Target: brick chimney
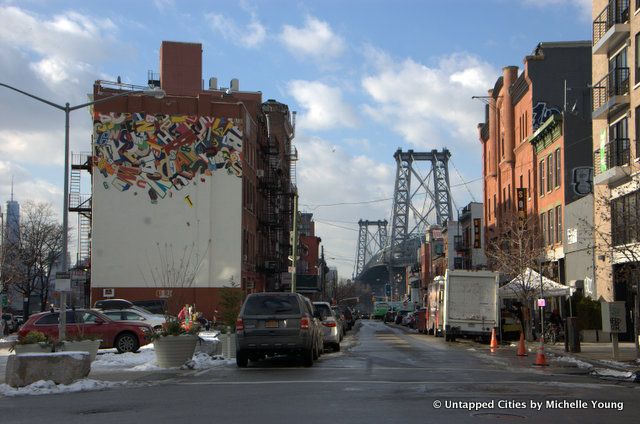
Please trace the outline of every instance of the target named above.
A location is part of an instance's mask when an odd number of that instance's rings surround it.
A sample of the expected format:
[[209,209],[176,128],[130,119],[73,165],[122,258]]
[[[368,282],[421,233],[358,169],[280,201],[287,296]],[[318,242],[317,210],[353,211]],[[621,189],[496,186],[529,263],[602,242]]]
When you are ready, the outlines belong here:
[[161,87],[168,95],[178,95],[195,96],[202,91],[202,45],[199,43],[191,43],[167,41],[163,41],[160,50],[160,75]]

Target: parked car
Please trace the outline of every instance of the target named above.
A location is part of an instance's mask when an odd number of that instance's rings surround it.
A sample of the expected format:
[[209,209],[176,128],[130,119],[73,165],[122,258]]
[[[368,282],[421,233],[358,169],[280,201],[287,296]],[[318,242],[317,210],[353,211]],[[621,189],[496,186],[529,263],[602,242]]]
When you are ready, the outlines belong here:
[[402,324],[403,322],[404,317],[405,317],[411,312],[406,310],[405,310],[402,310],[398,311],[395,317],[394,323],[397,324]]
[[134,305],[131,301],[123,299],[102,299],[104,300],[99,300],[94,303],[94,308],[102,310],[124,309],[128,309],[134,306]]
[[416,316],[416,312],[410,312],[404,316],[402,320],[402,325],[410,328],[415,328]]
[[355,323],[355,320],[354,315],[350,308],[346,306],[339,306],[338,308],[343,316],[345,321],[346,327],[346,331],[350,331]]
[[320,353],[322,346],[318,344],[317,332],[320,331],[314,318],[314,312],[310,303],[301,295],[297,293],[279,292],[252,293],[245,299],[236,322],[236,362],[239,367],[246,367],[249,360],[256,361],[266,356],[279,354],[294,355],[301,357],[305,366],[311,366]]
[[101,312],[110,318],[115,321],[138,321],[147,323],[156,331],[162,330],[162,325],[167,321],[164,315],[151,314],[139,308],[134,309],[125,309],[103,310]]
[[345,335],[347,330],[346,327],[347,326],[345,317],[337,306],[332,306],[331,308],[334,312],[338,320],[340,332],[340,340],[342,340]]
[[2,316],[2,320],[4,323],[4,331],[5,335],[15,332],[18,328],[18,324],[13,315],[9,313],[3,313]]
[[[136,352],[142,346],[149,343],[148,337],[153,331],[152,327],[144,322],[132,321],[115,321],[97,310],[83,309],[66,311],[66,325],[65,329],[67,337],[71,338],[82,334],[96,337],[102,340],[100,348],[116,348],[119,353],[130,352]],[[55,311],[35,314],[30,316],[26,323],[18,331],[19,336],[24,336],[31,331],[39,331],[53,339],[58,339],[59,312]]]
[[161,315],[165,315],[167,312],[167,305],[165,299],[156,299],[154,300],[149,300],[131,301],[134,305],[145,309],[153,314]]
[[328,302],[313,302],[315,310],[319,312],[324,336],[324,348],[331,348],[335,351],[340,351],[340,341],[341,339],[340,330],[337,317]]
[[311,310],[314,317],[314,327],[313,325],[315,335],[317,350],[316,354],[314,358],[316,361],[320,357],[323,352],[324,342],[324,337],[323,328],[322,324],[320,311],[317,311],[312,303],[309,298],[303,297],[307,307]]

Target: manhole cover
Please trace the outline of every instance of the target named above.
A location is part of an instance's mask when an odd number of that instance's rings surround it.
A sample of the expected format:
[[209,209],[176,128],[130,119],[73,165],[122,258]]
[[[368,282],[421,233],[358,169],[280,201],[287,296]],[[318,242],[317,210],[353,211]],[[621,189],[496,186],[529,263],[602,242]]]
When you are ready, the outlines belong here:
[[472,416],[491,419],[514,419],[512,418],[526,419],[526,417],[521,415],[505,413],[483,412],[479,412],[481,413],[476,413],[472,414]]

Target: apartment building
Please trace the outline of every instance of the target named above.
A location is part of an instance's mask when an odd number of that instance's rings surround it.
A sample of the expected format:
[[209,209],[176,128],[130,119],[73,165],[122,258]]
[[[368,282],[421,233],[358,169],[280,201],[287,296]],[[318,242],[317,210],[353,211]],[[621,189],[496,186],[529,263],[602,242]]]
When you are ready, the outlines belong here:
[[263,103],[261,92],[240,91],[238,79],[233,79],[228,87],[218,87],[216,78],[211,78],[205,90],[202,78],[202,47],[198,43],[165,42],[160,47],[160,75],[156,77],[150,73],[148,83],[161,89],[167,94],[161,100],[139,94],[147,86],[133,86],[116,82],[97,81],[93,88],[94,99],[101,99],[128,91],[133,94],[96,104],[93,110],[92,179],[91,276],[92,301],[108,297],[142,300],[165,298],[172,310],[184,303],[193,304],[209,317],[219,303],[221,290],[228,286],[248,292],[278,289],[282,272],[286,271],[292,213],[292,200],[295,188],[290,179],[293,124],[287,106],[271,100]]
[[623,338],[630,338],[633,326],[633,308],[634,290],[638,284],[640,253],[638,246],[640,239],[640,216],[638,212],[640,201],[640,176],[638,172],[640,129],[640,19],[640,2],[625,0],[593,0],[593,31],[592,50],[593,56],[592,95],[594,182],[595,261],[596,297],[610,301],[617,300],[626,301],[628,316],[627,327],[629,331]]
[[564,207],[569,203],[591,193],[591,160],[587,154],[591,150],[589,91],[591,61],[590,42],[577,41],[573,42],[544,42],[537,45],[531,54],[525,57],[522,73],[514,66],[504,67],[502,75],[488,92],[484,123],[479,125],[480,139],[483,149],[484,200],[484,225],[485,243],[498,239],[508,228],[509,222],[520,217],[537,217],[547,245],[546,261],[551,269],[551,276],[564,283]]
[[464,269],[468,270],[481,269],[487,265],[487,260],[484,249],[484,240],[483,233],[484,229],[483,222],[483,207],[482,203],[476,202],[471,202],[460,211],[458,221],[460,235],[454,237],[454,248],[456,255],[454,258],[454,269]]

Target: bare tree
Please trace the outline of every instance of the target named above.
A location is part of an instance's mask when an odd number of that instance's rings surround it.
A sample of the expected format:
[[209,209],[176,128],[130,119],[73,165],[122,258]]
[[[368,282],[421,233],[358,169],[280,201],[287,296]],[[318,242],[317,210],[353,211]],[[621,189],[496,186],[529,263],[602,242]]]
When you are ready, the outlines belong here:
[[[33,294],[40,297],[40,311],[45,310],[49,299],[49,283],[51,274],[60,257],[62,250],[62,227],[57,221],[53,206],[49,203],[28,201],[23,204],[19,235],[17,241],[7,248],[3,268],[3,279],[18,293],[24,298],[30,299]],[[30,314],[29,302],[25,302],[23,313],[25,317]]]
[[593,232],[594,239],[591,248],[600,253],[596,263],[604,265],[606,271],[599,275],[612,281],[623,282],[626,293],[632,293],[634,300],[634,338],[636,353],[636,357],[640,359],[640,346],[638,341],[640,333],[640,302],[638,293],[640,281],[640,182],[631,179],[625,190],[628,194],[611,199],[612,190],[602,186],[596,186],[594,193],[594,218],[593,222],[581,220],[580,225]]
[[167,302],[165,309],[165,315],[177,312],[184,305],[186,297],[185,289],[193,287],[196,278],[201,265],[206,256],[206,252],[199,256],[195,243],[181,248],[176,248],[171,244],[164,244],[156,243],[158,253],[157,258],[157,264],[154,266],[148,258],[148,271],[140,270],[145,280],[153,282],[154,286],[163,288]]
[[534,307],[533,300],[538,296],[540,288],[539,277],[527,270],[537,270],[545,252],[544,245],[536,217],[519,218],[515,213],[506,216],[500,229],[501,233],[498,237],[488,241],[486,252],[490,269],[498,272],[509,280],[515,283],[511,285],[514,295],[523,306],[521,324],[529,340],[533,340],[533,328],[532,324]]

